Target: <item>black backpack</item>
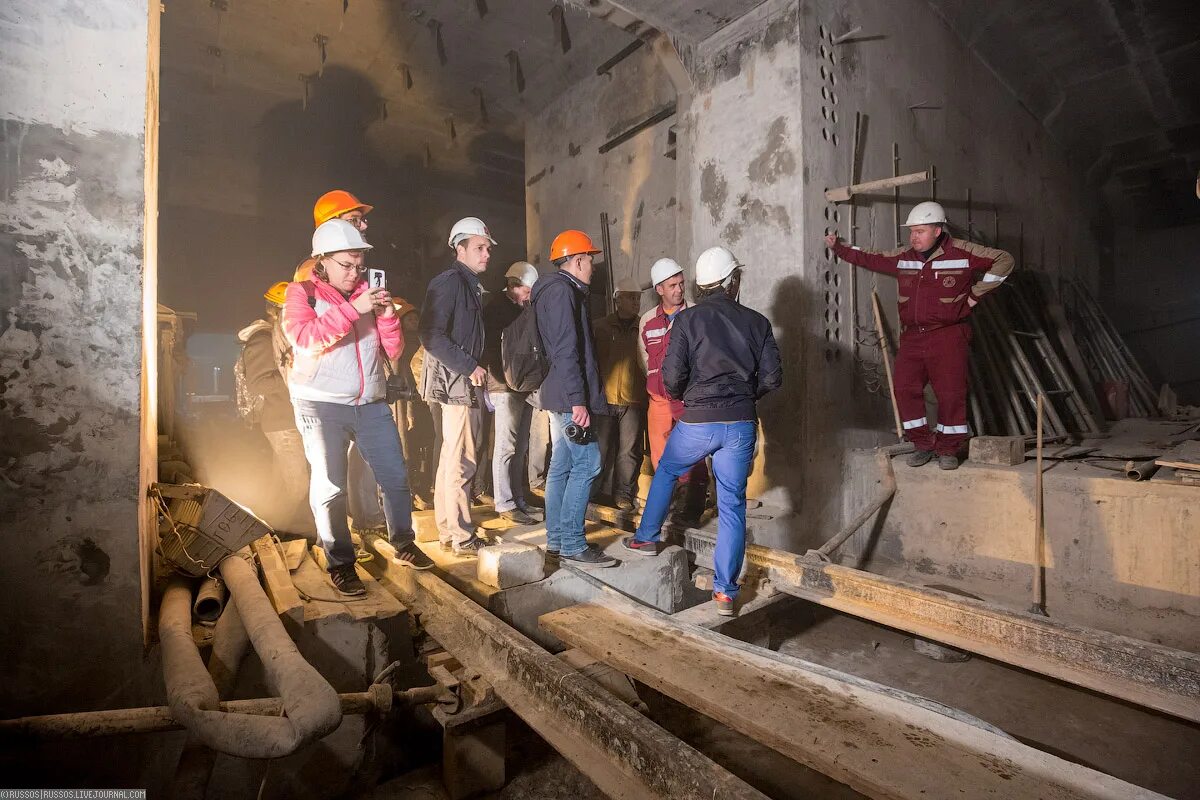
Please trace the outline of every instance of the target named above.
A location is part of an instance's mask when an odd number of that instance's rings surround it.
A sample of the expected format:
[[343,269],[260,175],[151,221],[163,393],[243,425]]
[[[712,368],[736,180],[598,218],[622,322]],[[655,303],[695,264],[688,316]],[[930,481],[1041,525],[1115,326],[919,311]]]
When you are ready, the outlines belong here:
[[548,373],[548,364],[538,330],[534,305],[531,300],[522,310],[516,319],[501,332],[501,361],[505,380],[511,390],[519,392],[531,392],[539,388]]

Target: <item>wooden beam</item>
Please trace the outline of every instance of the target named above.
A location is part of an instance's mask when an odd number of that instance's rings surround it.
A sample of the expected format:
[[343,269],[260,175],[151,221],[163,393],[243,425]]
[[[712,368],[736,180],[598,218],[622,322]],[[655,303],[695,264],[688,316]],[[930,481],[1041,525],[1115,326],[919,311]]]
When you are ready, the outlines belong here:
[[293,583],[287,566],[279,552],[272,536],[268,535],[255,540],[251,546],[258,560],[266,591],[278,615],[290,619],[297,624],[302,624],[304,615],[303,604]]
[[631,603],[603,598],[543,615],[539,623],[556,636],[680,702],[870,797],[919,799],[972,797],[1157,798],[1161,795],[1035,749],[981,723],[971,724],[924,699],[920,705],[905,693],[737,641]]
[[854,194],[861,194],[879,190],[891,189],[901,186],[923,182],[929,179],[929,171],[922,171],[878,180],[829,189],[825,191],[825,198],[830,202],[847,202]]
[[491,683],[497,695],[535,731],[611,798],[701,798],[766,800],[766,796],[663,729],[456,590],[431,571],[415,571],[391,562],[395,548],[383,538],[368,536],[365,545],[379,556],[367,565],[377,579],[419,617],[421,627],[459,661]]
[[[747,545],[746,560],[762,568],[777,590],[865,619],[1010,664],[1194,722],[1200,722],[1200,655],[1091,628],[1087,628],[842,566],[807,562],[792,554],[755,545]],[[695,553],[698,565],[711,564],[715,535],[690,528],[686,532],[687,548]]]

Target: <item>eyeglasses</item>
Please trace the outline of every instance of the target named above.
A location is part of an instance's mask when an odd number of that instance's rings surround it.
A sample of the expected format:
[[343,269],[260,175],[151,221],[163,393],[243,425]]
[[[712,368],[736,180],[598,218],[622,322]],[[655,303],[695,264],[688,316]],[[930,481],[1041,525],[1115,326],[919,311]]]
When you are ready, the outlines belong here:
[[365,265],[359,265],[344,263],[332,258],[328,259],[346,271],[350,271],[352,270],[361,273],[366,271]]

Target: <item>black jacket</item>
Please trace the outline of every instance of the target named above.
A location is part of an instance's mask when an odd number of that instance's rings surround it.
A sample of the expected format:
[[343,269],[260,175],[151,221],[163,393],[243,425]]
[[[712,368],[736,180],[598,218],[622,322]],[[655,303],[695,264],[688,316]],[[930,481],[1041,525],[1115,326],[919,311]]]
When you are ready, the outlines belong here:
[[450,268],[436,276],[428,285],[418,334],[426,353],[421,383],[421,395],[427,401],[453,405],[474,405],[473,387],[468,378],[480,363],[485,346],[485,334],[482,316],[482,289],[477,275],[457,260]]
[[515,321],[522,311],[522,307],[512,300],[507,293],[502,291],[489,298],[483,309],[483,317],[486,339],[483,357],[483,363],[489,374],[489,391],[510,391],[505,380],[501,354],[501,337],[504,330]]
[[588,315],[588,287],[560,269],[551,275],[540,278],[533,288],[532,298],[535,308],[539,333],[549,364],[549,371],[538,392],[538,406],[548,411],[570,412],[575,405],[586,406],[591,414],[610,414],[597,364],[591,324]]
[[682,421],[695,423],[756,420],[756,401],[782,385],[782,369],[780,356],[769,321],[760,313],[741,305],[723,290],[681,311],[673,322],[670,342],[662,366],[664,386],[669,395],[684,402]]

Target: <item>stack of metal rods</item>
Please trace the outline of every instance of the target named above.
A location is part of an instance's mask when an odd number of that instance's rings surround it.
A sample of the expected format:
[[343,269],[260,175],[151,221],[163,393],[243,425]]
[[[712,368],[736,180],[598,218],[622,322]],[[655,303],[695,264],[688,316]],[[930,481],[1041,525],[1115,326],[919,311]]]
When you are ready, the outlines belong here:
[[1056,348],[1055,341],[1047,332],[1054,327],[1042,307],[1041,296],[1033,275],[1017,275],[977,306],[971,318],[974,333],[969,378],[969,412],[974,433],[993,435],[1029,435],[1033,433],[1038,395],[1045,395],[1045,423],[1047,434],[1052,436],[1087,435],[1103,432],[1102,422],[1078,388],[1082,378],[1069,369],[1068,362]]
[[1111,321],[1097,302],[1083,286],[1074,281],[1065,281],[1066,294],[1072,302],[1069,308],[1072,314],[1080,350],[1095,382],[1112,381],[1128,385],[1128,412],[1130,416],[1147,417],[1157,413],[1157,395],[1152,384]]

